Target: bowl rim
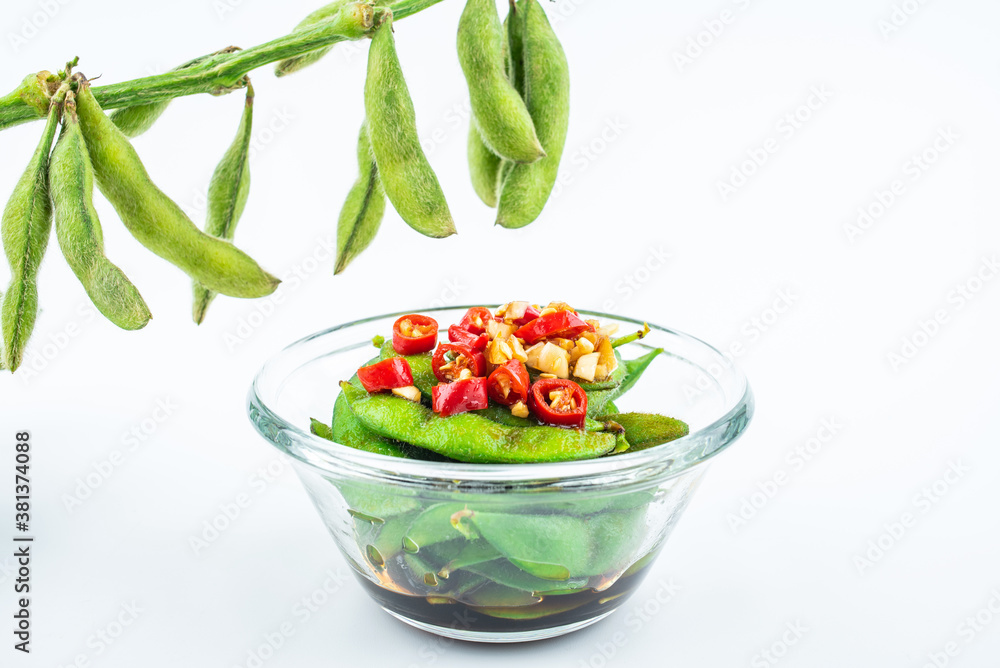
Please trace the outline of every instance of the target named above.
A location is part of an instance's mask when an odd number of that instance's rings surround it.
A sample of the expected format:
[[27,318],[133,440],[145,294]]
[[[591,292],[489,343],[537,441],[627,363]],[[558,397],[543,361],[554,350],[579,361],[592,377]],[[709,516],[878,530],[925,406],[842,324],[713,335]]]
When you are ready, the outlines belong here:
[[[581,314],[649,328],[702,347],[719,358],[720,372],[742,387],[742,393],[731,407],[709,424],[681,438],[656,447],[599,458],[553,463],[485,464],[457,462],[440,462],[398,458],[358,450],[317,436],[281,416],[262,397],[261,387],[270,368],[292,351],[330,334],[376,321],[412,314],[463,310],[476,306],[497,307],[488,303],[432,307],[376,315],[336,325],[298,339],[267,359],[255,375],[247,396],[248,415],[258,433],[274,446],[305,465],[335,476],[379,478],[397,482],[415,482],[426,485],[445,484],[450,487],[463,482],[509,485],[558,480],[559,487],[600,484],[623,479],[675,477],[700,465],[726,449],[742,435],[754,414],[754,397],[746,376],[730,357],[701,339],[683,332],[626,316],[578,308]],[[676,467],[672,466],[675,458],[711,441],[712,437],[723,439],[719,446]],[[720,376],[710,372],[711,379],[720,384]],[[306,364],[320,358],[314,356]],[[342,352],[344,348],[326,354]]]

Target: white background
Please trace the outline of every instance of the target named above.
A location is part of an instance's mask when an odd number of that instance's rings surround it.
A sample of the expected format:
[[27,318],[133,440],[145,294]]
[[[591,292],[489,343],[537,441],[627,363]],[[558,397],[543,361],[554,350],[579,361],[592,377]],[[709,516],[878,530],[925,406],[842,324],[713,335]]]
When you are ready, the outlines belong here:
[[[142,333],[121,332],[88,310],[85,294],[51,244],[40,282],[42,308],[26,369],[0,380],[1,527],[12,521],[13,432],[30,428],[34,443],[34,652],[24,658],[4,630],[1,664],[124,666],[239,666],[286,620],[295,630],[265,666],[436,666],[773,665],[759,653],[771,646],[786,666],[921,667],[931,660],[965,668],[995,666],[1000,650],[1000,441],[997,437],[999,281],[987,262],[998,254],[999,5],[985,0],[709,1],[624,3],[566,0],[546,5],[571,60],[573,113],[560,191],[536,223],[522,232],[500,231],[470,189],[465,165],[466,91],[454,52],[454,28],[463,3],[451,0],[397,25],[398,46],[432,162],[446,191],[461,234],[442,242],[421,238],[390,212],[374,245],[337,279],[328,253],[341,200],[355,177],[354,142],[361,119],[365,45],[341,45],[320,64],[286,80],[258,71],[253,191],[236,241],[285,279],[280,304],[217,299],[201,328],[191,324],[188,279],[134,243],[100,199],[108,255],[138,284],[156,317]],[[645,585],[621,611],[601,624],[560,640],[509,648],[444,642],[392,621],[349,578],[306,620],[292,613],[296,603],[347,570],[298,482],[244,417],[244,394],[256,368],[281,346],[314,331],[363,316],[442,303],[495,302],[511,298],[560,299],[672,326],[734,351],[756,391],[759,412],[744,439],[718,459]],[[109,83],[155,73],[220,47],[261,43],[290,28],[315,5],[305,0],[182,0],[166,3],[13,0],[0,17],[0,89],[79,54],[81,71]],[[155,180],[200,222],[207,179],[235,131],[243,99],[238,95],[179,99],[137,146]],[[9,193],[37,141],[38,123],[0,134],[0,192]],[[188,540],[241,493],[252,502],[217,540],[196,555]],[[852,239],[845,229],[897,179],[903,190],[880,217]],[[718,188],[771,138],[774,153],[725,199]],[[7,629],[13,606],[11,560],[0,548],[0,611]],[[78,505],[65,500],[114,455],[112,473]],[[96,636],[133,604],[142,610],[110,646]],[[943,130],[955,138],[926,170],[911,168]],[[895,1],[913,12],[887,35]],[[676,58],[699,38],[704,46],[685,64]],[[920,329],[941,310],[945,318],[928,337]],[[805,463],[793,454],[812,440],[814,455]],[[797,111],[803,119],[792,132],[784,119]],[[725,9],[730,23],[706,31]]]

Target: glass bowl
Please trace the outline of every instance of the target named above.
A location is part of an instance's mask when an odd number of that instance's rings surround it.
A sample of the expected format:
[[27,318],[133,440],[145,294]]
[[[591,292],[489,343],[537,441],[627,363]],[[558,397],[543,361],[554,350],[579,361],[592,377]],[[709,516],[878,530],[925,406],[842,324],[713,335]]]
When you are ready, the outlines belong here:
[[[367,593],[389,614],[413,626],[447,637],[484,642],[515,642],[553,637],[594,624],[622,605],[641,582],[688,503],[711,458],[740,437],[753,413],[753,398],[745,377],[722,353],[694,337],[653,325],[647,337],[620,349],[626,360],[658,347],[663,349],[634,388],[616,402],[620,411],[658,412],[687,421],[691,428],[689,436],[642,451],[574,462],[526,464],[473,464],[402,459],[359,451],[310,434],[310,417],[329,422],[339,385],[377,353],[370,340],[376,335],[389,336],[399,312],[338,326],[298,341],[269,360],[257,374],[248,397],[249,417],[260,434],[289,458],[338,547]],[[643,321],[600,313],[580,311],[605,323],[619,323],[621,334],[642,327]],[[459,321],[468,306],[418,311],[431,314],[442,326]]]

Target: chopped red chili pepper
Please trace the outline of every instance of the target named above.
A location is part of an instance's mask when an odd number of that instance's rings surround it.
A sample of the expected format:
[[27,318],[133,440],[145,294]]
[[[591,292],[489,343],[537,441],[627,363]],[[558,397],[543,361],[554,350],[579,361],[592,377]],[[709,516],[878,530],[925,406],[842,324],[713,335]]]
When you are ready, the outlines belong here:
[[450,383],[437,385],[432,388],[432,405],[433,411],[445,417],[473,410],[478,410],[488,408],[487,378],[467,378]]
[[527,403],[530,386],[530,380],[527,370],[521,361],[513,359],[496,368],[488,377],[488,387],[489,395],[494,401],[503,405],[510,406],[518,402]]
[[393,348],[399,355],[411,355],[430,351],[434,349],[437,343],[437,335],[439,327],[437,321],[427,316],[416,314],[401,316],[393,325]]
[[[540,312],[534,306],[528,305],[521,317],[515,319],[511,319],[510,323],[517,326],[521,326],[533,320],[538,317]],[[503,321],[507,320],[508,316],[506,313],[504,316],[497,316],[497,321]]]
[[529,345],[536,343],[545,338],[559,338],[574,339],[586,331],[594,331],[593,327],[576,314],[570,311],[556,311],[536,318],[516,331],[515,336],[522,339]]
[[449,340],[454,343],[458,343],[466,345],[479,350],[485,350],[489,340],[487,334],[475,334],[463,328],[459,325],[451,325],[448,329]]
[[411,369],[406,359],[398,357],[384,360],[371,365],[360,368],[357,372],[358,377],[364,389],[370,393],[374,393],[413,385],[414,383]]
[[452,382],[460,379],[463,371],[467,370],[474,377],[486,376],[486,361],[483,353],[470,346],[457,343],[442,343],[437,348],[432,358],[432,369],[435,376],[440,382]]
[[536,381],[531,388],[530,407],[539,421],[553,425],[583,428],[585,424],[587,408],[587,395],[579,385],[569,380],[544,378]]
[[493,319],[492,313],[486,307],[472,307],[465,314],[459,324],[460,327],[476,334],[481,334],[485,332],[486,326],[486,322]]

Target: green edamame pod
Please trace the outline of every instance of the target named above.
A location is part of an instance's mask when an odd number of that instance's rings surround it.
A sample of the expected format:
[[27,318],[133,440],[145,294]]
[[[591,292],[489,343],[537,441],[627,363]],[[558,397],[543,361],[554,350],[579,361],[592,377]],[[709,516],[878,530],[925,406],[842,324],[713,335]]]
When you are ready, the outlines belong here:
[[611,389],[588,392],[588,407],[587,412],[590,417],[612,412],[608,407],[609,403],[615,400],[631,389],[651,363],[663,350],[658,348],[652,350],[648,353],[633,360],[624,360],[625,377],[618,386]]
[[524,97],[538,136],[546,153],[545,157],[533,163],[513,165],[504,177],[498,207],[497,224],[509,228],[520,228],[534,221],[540,214],[554,186],[568,130],[569,114],[569,70],[565,54],[538,0],[524,0],[518,6],[518,14],[522,14],[524,77]]
[[[207,212],[205,234],[232,242],[236,227],[245,208],[250,188],[249,156],[252,134],[254,91],[248,79],[244,108],[236,136],[213,173],[207,195]],[[196,280],[193,284],[193,318],[196,324],[202,323],[208,307],[218,293],[201,284]]]
[[326,440],[333,441],[333,436],[331,426],[321,421],[314,418],[310,418],[310,433]]
[[688,425],[682,421],[661,415],[631,412],[633,413],[615,413],[602,416],[600,420],[611,420],[623,427],[630,446],[629,452],[639,451],[678,439],[688,435],[689,431]]
[[102,229],[92,200],[94,173],[78,118],[75,97],[72,92],[67,94],[64,110],[63,131],[52,153],[50,172],[50,185],[54,207],[57,238],[64,257],[98,310],[113,323],[126,330],[142,329],[152,316],[139,292],[120,269],[104,256]]
[[414,229],[427,236],[439,238],[450,236],[456,232],[451,214],[437,178],[422,149],[417,132],[414,107],[406,85],[395,48],[391,18],[387,20],[376,30],[370,47],[365,88],[365,107],[370,140],[385,192],[399,215]]
[[514,0],[509,0],[509,11],[503,25],[506,39],[505,50],[505,64],[508,80],[520,96],[524,98],[524,71],[523,48],[523,16],[519,13]]
[[[111,120],[128,138],[134,138],[148,131],[170,105],[171,99],[165,100],[116,109],[108,115]],[[209,56],[204,56],[192,60],[170,71],[174,72],[185,69],[204,60]],[[220,52],[231,52],[236,47],[231,47]]]
[[395,357],[402,357],[406,359],[411,369],[415,386],[422,392],[424,400],[431,401],[432,389],[439,382],[433,372],[432,363],[432,356],[431,352],[404,356],[398,354],[393,347],[391,340],[385,340],[381,346],[379,359],[383,360]]
[[[345,391],[340,394],[335,402],[332,423],[331,440],[356,449],[398,458],[407,458],[407,452],[397,444],[371,431],[361,423],[351,410]],[[354,391],[364,393],[364,391],[351,385]]]
[[114,110],[109,116],[112,122],[129,138],[134,138],[148,131],[152,126],[166,110],[172,100],[166,100],[128,107]]
[[351,261],[367,248],[374,239],[383,220],[386,204],[386,200],[377,165],[372,152],[366,124],[363,124],[359,133],[357,152],[359,176],[348,195],[339,216],[337,230],[337,257],[333,274],[340,274]]
[[[292,33],[300,32],[324,24],[335,24],[338,28],[337,32],[349,39],[358,39],[371,29],[374,21],[374,7],[369,3],[346,0],[338,0],[311,13],[296,26]],[[275,76],[281,77],[295,72],[316,62],[322,58],[333,48],[332,44],[306,53],[279,61],[275,67]]]
[[263,270],[254,260],[228,242],[205,234],[196,227],[176,203],[169,199],[150,179],[141,161],[128,140],[103,112],[85,80],[81,80],[77,97],[80,124],[86,139],[98,186],[112,204],[130,233],[151,251],[175,265],[208,288],[233,297],[254,298],[270,295],[281,281]]
[[466,78],[469,91],[474,123],[487,147],[500,156],[519,163],[531,163],[546,155],[536,133],[532,117],[520,95],[508,79],[504,51],[506,36],[498,15],[494,0],[468,0],[459,23],[457,44],[459,60]]
[[501,169],[504,162],[502,158],[490,150],[484,143],[473,121],[469,130],[467,150],[470,175],[475,192],[486,205],[495,208],[499,200]]
[[49,190],[49,158],[62,111],[62,103],[68,87],[60,89],[52,100],[43,134],[27,167],[17,183],[0,222],[4,249],[11,271],[11,281],[2,301],[2,318],[3,358],[6,368],[14,371],[20,365],[25,347],[33,329],[38,310],[37,273],[49,239],[52,222],[52,208]]
[[543,426],[525,428],[505,426],[471,412],[443,418],[427,407],[389,394],[359,395],[351,396],[351,384],[341,383],[355,416],[371,429],[385,437],[403,441],[459,461],[485,463],[513,463],[569,461],[599,457],[614,450],[619,442],[619,434],[608,432],[592,432]]

